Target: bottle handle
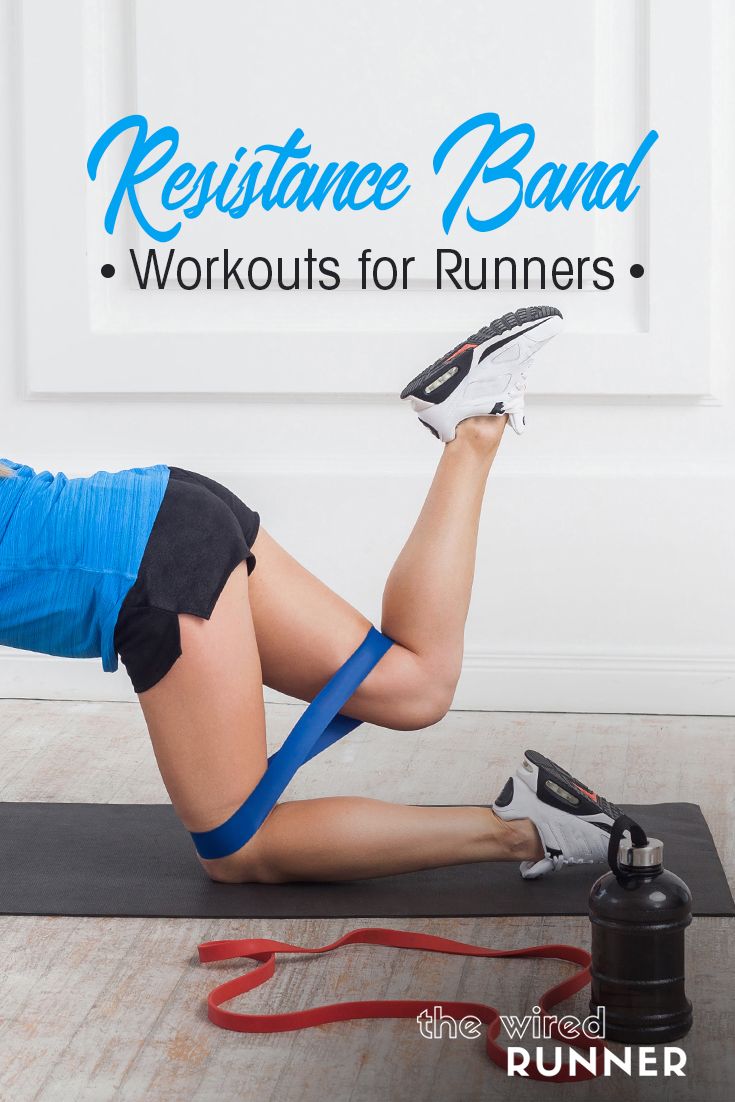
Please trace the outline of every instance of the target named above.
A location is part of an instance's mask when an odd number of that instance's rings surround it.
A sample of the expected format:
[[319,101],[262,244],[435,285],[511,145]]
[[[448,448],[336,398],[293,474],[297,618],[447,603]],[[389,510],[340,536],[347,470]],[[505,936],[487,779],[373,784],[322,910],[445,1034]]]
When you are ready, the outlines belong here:
[[619,864],[618,855],[619,845],[624,833],[629,832],[633,847],[645,846],[648,842],[648,838],[641,825],[627,815],[623,814],[616,819],[611,830],[608,848],[608,863],[611,870],[618,880],[624,880],[626,875]]

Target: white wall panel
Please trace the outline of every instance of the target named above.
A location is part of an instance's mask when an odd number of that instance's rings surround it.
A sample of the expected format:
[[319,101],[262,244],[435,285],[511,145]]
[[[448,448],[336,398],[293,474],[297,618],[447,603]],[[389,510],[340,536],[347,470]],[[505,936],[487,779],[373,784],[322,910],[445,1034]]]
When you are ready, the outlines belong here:
[[[576,1],[561,9],[539,3],[502,5],[503,49],[497,50],[498,4],[464,3],[450,19],[445,4],[380,0],[345,17],[338,0],[306,8],[295,0],[263,6],[227,0],[206,20],[195,2],[48,4],[33,0],[23,4],[22,69],[26,252],[45,256],[45,279],[28,270],[27,384],[30,394],[191,392],[394,394],[405,374],[405,363],[434,358],[436,348],[517,303],[513,292],[436,291],[432,283],[434,249],[449,246],[471,255],[614,256],[618,278],[611,291],[534,292],[535,299],[559,301],[569,318],[568,332],[550,353],[537,393],[710,396],[710,377],[701,332],[670,333],[669,319],[684,310],[699,317],[708,305],[709,223],[710,5],[705,2],[686,28],[667,17],[666,5]],[[216,256],[225,246],[244,255],[299,256],[308,246],[341,259],[346,284],[336,292],[139,292],[126,253],[152,244],[131,221],[110,241],[99,227],[114,184],[115,153],[94,185],[83,181],[84,154],[111,121],[143,111],[154,128],[172,123],[181,131],[181,153],[199,165],[213,158],[226,164],[237,145],[282,140],[299,124],[319,159],[405,160],[411,169],[412,193],[390,212],[253,211],[237,224],[210,210],[186,226],[172,243],[177,255]],[[523,172],[551,160],[628,160],[651,126],[664,134],[640,172],[642,195],[628,212],[523,210],[505,228],[479,236],[458,218],[448,238],[440,229],[441,208],[469,162],[465,147],[453,153],[438,179],[430,168],[436,146],[460,121],[488,108],[499,111],[504,126],[532,120],[538,135]],[[415,255],[417,280],[409,292],[355,292],[355,257],[366,244],[379,252]],[[48,163],[54,163],[54,202],[63,215],[54,225],[54,253],[48,254],[48,225],[32,213],[47,206]],[[682,217],[686,163],[696,164],[701,201],[695,219]],[[669,93],[670,57],[686,51],[686,66],[677,68],[676,96]],[[121,275],[109,283],[99,280],[99,266],[112,259]],[[637,282],[626,273],[634,260],[649,268],[649,279]],[[699,274],[695,287],[679,278],[682,263]],[[60,341],[67,358],[59,371]],[[78,247],[86,229],[87,252]]]
[[[505,442],[487,499],[459,706],[480,708],[735,713],[734,573],[735,406],[728,324],[735,287],[730,269],[733,77],[726,48],[734,17],[724,0],[701,3],[693,21],[679,3],[599,0],[388,4],[217,4],[26,0],[0,6],[3,79],[0,113],[0,240],[0,454],[74,473],[162,460],[198,469],[233,484],[291,551],[369,614],[378,615],[381,582],[420,504],[438,449],[393,397],[409,376],[470,330],[525,302],[554,302],[567,316],[567,332],[546,350],[534,378],[526,436]],[[131,110],[179,127],[186,156],[227,160],[235,145],[280,140],[300,124],[319,158],[404,159],[411,169],[414,192],[386,216],[257,216],[236,225],[213,215],[187,226],[174,247],[199,256],[222,251],[291,256],[308,247],[338,255],[349,278],[349,258],[362,247],[416,256],[420,278],[411,292],[256,292],[139,293],[129,279],[126,249],[149,247],[129,218],[112,240],[100,228],[112,174],[93,185],[85,179],[85,155],[105,125]],[[459,121],[482,110],[497,110],[505,125],[530,120],[538,132],[533,165],[544,159],[626,159],[650,126],[661,133],[641,176],[641,194],[626,215],[525,212],[497,234],[440,233],[444,179],[429,167],[437,144]],[[617,282],[612,292],[435,292],[431,285],[431,256],[443,245],[479,255],[611,255]],[[96,666],[4,652],[0,657],[0,692],[10,695],[128,698],[125,675],[103,677]],[[642,281],[625,274],[634,260],[647,267]],[[105,260],[118,265],[114,281],[99,278]]]

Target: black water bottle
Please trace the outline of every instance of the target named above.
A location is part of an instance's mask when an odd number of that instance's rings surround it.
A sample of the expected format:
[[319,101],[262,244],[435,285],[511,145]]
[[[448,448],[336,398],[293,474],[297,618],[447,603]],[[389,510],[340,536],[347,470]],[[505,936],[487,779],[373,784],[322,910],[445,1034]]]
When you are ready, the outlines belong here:
[[692,1007],[685,993],[685,931],[691,920],[691,895],[684,881],[663,868],[663,842],[647,837],[641,826],[625,816],[617,820],[610,840],[608,859],[611,870],[595,882],[589,897],[589,915],[592,926],[591,1011],[596,1014],[599,1006],[605,1007],[605,1034],[607,1039],[628,1044],[651,1044],[672,1042],[686,1034],[692,1025]]

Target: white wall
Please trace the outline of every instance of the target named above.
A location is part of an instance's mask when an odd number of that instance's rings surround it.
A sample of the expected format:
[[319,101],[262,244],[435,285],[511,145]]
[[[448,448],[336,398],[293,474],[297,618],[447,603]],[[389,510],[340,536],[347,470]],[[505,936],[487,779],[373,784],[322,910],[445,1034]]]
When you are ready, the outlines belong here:
[[[724,0],[699,4],[697,24],[667,17],[672,4],[576,0],[570,3],[377,3],[349,9],[337,4],[189,4],[1,2],[0,121],[0,386],[0,454],[72,474],[162,460],[203,471],[229,484],[260,511],[268,528],[305,564],[375,617],[383,579],[412,522],[437,458],[437,445],[392,396],[412,374],[475,327],[522,303],[554,302],[566,313],[568,331],[539,359],[525,437],[504,443],[487,500],[459,706],[492,709],[735,713],[734,585],[735,391],[729,337],[732,313],[731,119],[733,18]],[[226,247],[245,254],[296,255],[308,245],[348,260],[363,248],[416,256],[422,283],[406,295],[341,291],[331,295],[138,293],[125,273],[125,248],[149,244],[127,224],[112,243],[100,228],[105,189],[85,182],[85,155],[105,124],[136,108],[158,125],[174,123],[193,159],[227,158],[236,144],[278,140],[299,124],[322,155],[407,160],[415,171],[415,196],[388,216],[255,217],[246,225],[205,218],[187,228],[175,246],[200,256]],[[635,206],[623,216],[525,213],[498,234],[442,236],[430,159],[440,139],[461,120],[483,110],[498,110],[505,124],[531,120],[537,128],[539,157],[627,158],[651,125],[661,132]],[[613,255],[618,278],[614,291],[435,293],[429,283],[433,250],[447,243],[471,254]],[[5,652],[0,657],[0,694],[118,699],[131,694],[125,675],[103,676],[96,665]],[[104,260],[118,263],[118,277],[107,283],[98,274]],[[623,275],[635,259],[648,269],[640,282]]]

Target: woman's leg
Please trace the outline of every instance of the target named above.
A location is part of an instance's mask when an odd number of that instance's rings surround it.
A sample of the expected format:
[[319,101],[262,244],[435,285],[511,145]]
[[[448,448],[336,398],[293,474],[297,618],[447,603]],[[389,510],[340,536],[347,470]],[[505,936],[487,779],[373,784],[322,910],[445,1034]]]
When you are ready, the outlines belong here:
[[[259,645],[254,627],[246,570],[240,565],[229,579],[209,621],[181,615],[182,656],[162,681],[140,697],[159,767],[177,813],[189,831],[206,831],[226,820],[242,803],[265,771],[266,755]],[[506,823],[484,808],[436,808],[408,807],[359,798],[327,798],[279,804],[253,839],[231,857],[201,863],[213,878],[226,881],[339,880],[381,875],[470,861],[534,859],[542,854],[536,830],[527,819]],[[348,624],[356,647],[368,623],[308,575],[302,592],[291,597],[309,596],[315,617],[320,615],[320,596],[340,610],[341,627]],[[364,718],[388,717],[396,702],[378,696],[362,692]],[[317,690],[337,666],[321,655],[324,672],[308,674]],[[421,662],[421,656],[397,644],[385,657],[405,651],[404,669]],[[397,680],[401,669],[395,668],[383,682],[383,691],[392,686],[402,699],[405,687]],[[393,635],[410,616],[398,591],[396,617]],[[406,726],[415,726],[424,702],[419,698],[412,720],[407,710],[399,712]],[[394,584],[404,566],[400,561],[392,576]],[[268,569],[260,560],[256,573]],[[293,660],[305,661],[304,651]]]
[[[176,811],[188,831],[206,831],[226,820],[242,803],[264,772],[266,762],[265,733],[259,660],[248,600],[248,581],[244,567],[238,567],[227,583],[209,621],[181,615],[182,655],[160,683],[140,697],[159,768]],[[395,805],[375,800],[345,797],[279,803],[253,839],[229,858],[200,862],[214,879],[226,881],[340,880],[374,876],[472,861],[534,858],[541,854],[535,828],[527,821],[504,822],[485,808],[429,808]]]
[[[418,519],[388,578],[383,599],[382,630],[396,642],[343,709],[350,716],[396,729],[419,729],[440,720],[451,704],[462,663],[464,628],[472,589],[479,520],[486,482],[506,424],[504,416],[469,419],[458,426],[456,439],[444,448],[433,482]],[[364,639],[370,622],[300,565],[263,530],[256,540],[257,567],[250,580],[250,601],[265,685],[309,701]]]

